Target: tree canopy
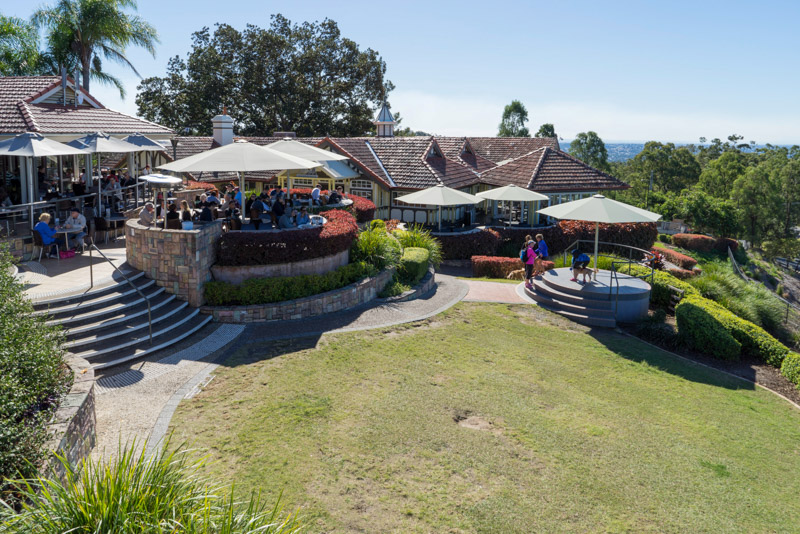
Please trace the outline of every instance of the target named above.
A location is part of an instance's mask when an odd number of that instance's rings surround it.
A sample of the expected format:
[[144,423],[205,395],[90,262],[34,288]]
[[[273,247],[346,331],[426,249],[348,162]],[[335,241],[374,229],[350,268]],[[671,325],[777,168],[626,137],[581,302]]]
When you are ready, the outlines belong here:
[[523,104],[518,100],[513,100],[509,105],[505,106],[498,132],[498,137],[530,137],[530,133],[525,124],[529,120],[527,110]]
[[247,25],[243,32],[226,24],[217,24],[214,29],[204,28],[192,35],[192,47],[185,60],[177,56],[171,59],[165,76],[144,79],[139,86],[136,102],[140,116],[177,130],[188,129],[199,136],[211,134],[211,120],[226,104],[235,120],[238,135],[267,136],[276,131],[294,131],[299,136],[331,135],[349,136],[371,134],[374,110],[394,87],[385,77],[386,65],[378,53],[371,49],[361,49],[354,41],[342,36],[337,23],[328,19],[321,22],[296,24],[281,15],[273,15],[269,28]]
[[607,173],[610,169],[607,150],[603,141],[594,131],[578,133],[575,138],[570,144],[569,152],[577,158],[589,165]]
[[38,35],[33,25],[21,19],[0,14],[0,75],[7,76],[37,75],[41,73],[41,62]]
[[557,136],[554,127],[553,123],[546,123],[541,125],[539,129],[535,135],[535,137],[540,138],[556,138]]

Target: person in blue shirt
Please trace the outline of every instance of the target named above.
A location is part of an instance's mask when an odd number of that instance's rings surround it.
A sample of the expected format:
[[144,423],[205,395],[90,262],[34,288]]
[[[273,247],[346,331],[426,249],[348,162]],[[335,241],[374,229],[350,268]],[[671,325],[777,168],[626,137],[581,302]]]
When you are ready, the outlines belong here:
[[538,246],[538,254],[534,265],[534,269],[533,276],[538,276],[543,274],[544,272],[543,262],[549,261],[549,253],[547,245],[544,239],[542,234],[538,234],[535,236]]
[[[63,247],[65,243],[63,238],[57,238],[55,230],[51,228],[49,224],[51,217],[49,213],[42,213],[39,218],[39,222],[35,225],[34,230],[38,232],[41,236],[44,246],[56,243],[58,246]],[[56,257],[56,252],[52,251],[49,257]]]
[[302,206],[299,213],[296,218],[296,223],[298,227],[305,224],[310,224],[311,220],[308,214],[306,206]]
[[588,267],[591,258],[587,254],[583,253],[578,249],[575,249],[572,253],[572,264],[571,269],[573,272],[573,277],[571,281],[580,283],[577,278],[578,276],[582,275],[583,279],[582,283],[587,283],[587,276],[589,277],[589,281],[591,281],[591,277],[592,271]]

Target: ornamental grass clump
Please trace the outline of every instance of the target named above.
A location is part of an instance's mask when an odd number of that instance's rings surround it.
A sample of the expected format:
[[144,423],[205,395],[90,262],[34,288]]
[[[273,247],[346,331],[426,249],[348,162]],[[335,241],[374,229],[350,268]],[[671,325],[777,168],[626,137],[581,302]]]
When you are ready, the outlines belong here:
[[377,226],[360,232],[351,249],[351,261],[357,262],[361,261],[372,265],[379,270],[389,267],[393,267],[397,265],[402,254],[402,247],[396,238],[386,232],[384,228]]
[[429,231],[418,225],[416,225],[406,230],[396,230],[392,233],[398,240],[404,249],[412,247],[428,249],[429,254],[429,260],[435,267],[439,266],[443,258],[441,244]]
[[135,443],[123,449],[107,464],[100,460],[84,462],[74,467],[62,456],[57,457],[66,472],[62,481],[40,477],[12,482],[22,498],[19,510],[0,505],[0,531],[12,534],[110,533],[120,534],[152,532],[157,533],[245,533],[282,534],[298,532],[301,526],[296,513],[284,514],[279,502],[268,508],[257,493],[241,503],[233,497],[233,488],[215,485],[198,475],[206,460],[190,460],[190,451],[181,446],[170,452],[168,442],[151,455],[145,455],[143,446],[137,453]]

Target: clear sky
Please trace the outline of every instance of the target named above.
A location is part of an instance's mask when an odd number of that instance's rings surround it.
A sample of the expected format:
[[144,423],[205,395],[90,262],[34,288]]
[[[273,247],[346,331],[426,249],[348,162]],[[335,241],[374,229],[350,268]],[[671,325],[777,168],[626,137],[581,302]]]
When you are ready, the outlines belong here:
[[[142,50],[130,49],[128,55],[143,76],[163,76],[168,57],[187,54],[192,32],[222,21],[241,29],[248,23],[267,27],[272,13],[281,13],[294,22],[334,19],[345,36],[380,53],[388,65],[387,76],[397,87],[389,97],[393,109],[405,117],[402,125],[443,135],[495,135],[504,104],[519,98],[529,110],[532,133],[544,122],[553,122],[560,137],[571,139],[577,132],[595,130],[606,142],[652,140],[690,142],[737,133],[759,143],[800,144],[800,67],[800,1],[588,1],[399,1],[395,2],[230,0],[139,0],[139,14],[156,26],[162,40],[155,60]],[[113,65],[107,69],[123,79],[130,94],[123,102],[114,89],[95,85],[92,91],[106,106],[135,114],[135,74]],[[39,2],[27,0],[2,0],[0,9],[6,14],[27,18]]]

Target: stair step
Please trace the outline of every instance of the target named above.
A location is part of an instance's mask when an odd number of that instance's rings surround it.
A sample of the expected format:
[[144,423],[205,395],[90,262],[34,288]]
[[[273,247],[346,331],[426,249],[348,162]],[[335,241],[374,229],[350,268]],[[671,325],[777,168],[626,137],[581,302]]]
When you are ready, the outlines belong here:
[[80,311],[73,315],[68,315],[62,316],[56,319],[47,320],[48,325],[58,324],[65,325],[77,323],[82,323],[96,319],[135,307],[141,304],[145,304],[146,300],[151,300],[164,292],[165,288],[158,288],[148,292],[143,292],[145,296],[144,298],[135,293],[120,299],[116,299],[112,304],[96,310],[92,310],[85,312]]
[[[145,317],[144,320],[132,325],[119,323],[89,331],[91,335],[85,335],[81,337],[79,333],[68,335],[68,339],[73,338],[65,344],[66,348],[71,349],[96,343],[132,332],[148,328],[148,322]],[[152,321],[153,326],[171,317],[187,307],[189,303],[173,300],[168,304],[157,309]],[[85,334],[88,332],[80,332]]]
[[534,280],[533,285],[536,291],[544,294],[554,299],[559,301],[576,305],[586,306],[597,309],[603,309],[609,311],[613,310],[613,302],[606,299],[601,300],[593,297],[593,295],[583,294],[566,293],[547,284],[540,280]]
[[[123,309],[117,310],[115,314],[98,321],[78,325],[74,325],[66,331],[68,338],[73,335],[97,330],[142,316],[147,316],[147,308],[146,303],[142,302],[133,307],[124,307]],[[151,312],[160,308],[175,300],[175,295],[170,295],[160,291],[158,295],[150,300],[151,306]]]
[[536,290],[533,291],[526,288],[526,294],[538,303],[553,306],[568,311],[576,313],[606,317],[614,312],[607,307],[600,308],[593,305],[598,301],[587,300],[580,304],[575,303],[571,301],[563,301],[559,298],[555,298],[543,292]]
[[[124,279],[121,279],[115,283],[103,287],[95,288],[80,293],[34,302],[34,309],[37,310],[45,309],[55,304],[64,305],[72,301],[78,301],[87,298],[94,298],[103,294],[117,291],[124,286],[130,287]],[[142,271],[131,273],[125,273],[129,280],[133,282],[141,278],[144,274]]]
[[104,292],[102,295],[75,302],[71,302],[62,306],[40,309],[34,312],[34,315],[48,315],[52,319],[57,319],[61,315],[78,312],[87,312],[115,301],[129,296],[138,294],[137,290],[141,291],[154,285],[155,281],[142,278],[133,283],[137,288],[133,288],[127,283],[123,286],[118,288],[118,292]]
[[95,370],[103,369],[124,363],[128,361],[144,357],[157,351],[168,347],[182,340],[200,330],[212,320],[211,316],[196,314],[191,320],[177,328],[159,336],[154,336],[152,346],[147,338],[141,343],[127,347],[119,351],[98,356],[89,360]]
[[612,328],[616,328],[616,321],[612,318],[604,318],[589,316],[582,314],[566,311],[562,309],[556,309],[549,306],[543,306],[543,307],[570,319],[580,324],[588,326]]
[[[112,353],[117,353],[126,348],[143,343],[149,343],[150,338],[147,330],[142,331],[123,332],[118,336],[101,341],[94,345],[88,350],[74,354],[91,362],[101,355]],[[199,314],[199,309],[193,309],[188,314],[184,314],[176,319],[158,328],[153,329],[153,339],[154,341],[161,336],[169,336],[171,331],[182,326]]]

